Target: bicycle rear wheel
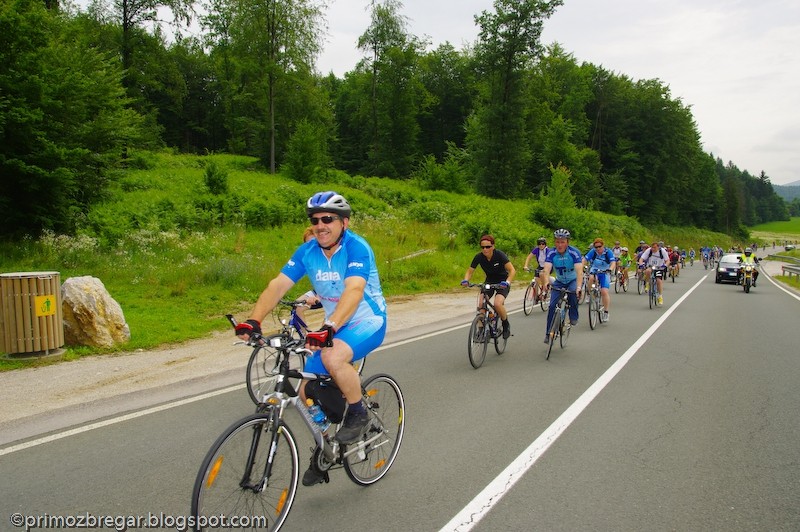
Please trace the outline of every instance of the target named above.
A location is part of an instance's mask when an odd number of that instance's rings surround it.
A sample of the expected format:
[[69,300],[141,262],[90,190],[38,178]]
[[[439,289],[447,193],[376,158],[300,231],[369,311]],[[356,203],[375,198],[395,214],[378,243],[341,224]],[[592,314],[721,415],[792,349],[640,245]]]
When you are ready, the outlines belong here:
[[[257,406],[264,396],[274,391],[277,376],[279,372],[278,361],[276,350],[268,345],[270,338],[283,335],[274,335],[266,338],[267,346],[253,352],[248,362],[246,374],[246,380],[248,393],[251,399]],[[290,368],[296,370],[302,370],[305,362],[305,356],[300,353],[292,353],[290,360]],[[289,380],[296,390],[300,382],[300,379],[293,378]]]
[[[213,521],[223,515],[254,519],[248,530],[259,531],[276,531],[282,526],[291,508],[296,494],[299,475],[299,461],[296,441],[288,426],[282,424],[279,430],[273,430],[269,414],[254,414],[235,423],[220,436],[208,452],[197,475],[192,496],[191,511],[197,522],[194,531],[215,528]],[[276,438],[269,478],[264,478],[273,437]]]
[[623,276],[622,288],[624,292],[627,292],[629,284],[629,277],[626,275]]
[[497,331],[497,335],[495,335],[493,339],[494,343],[494,347],[497,354],[500,355],[504,352],[507,344],[507,338],[504,338],[502,333],[501,324],[498,316],[495,316],[494,321],[494,325],[491,330]]
[[543,312],[547,312],[549,308],[550,304],[551,292],[549,284],[547,288],[540,296],[540,306]]
[[534,295],[534,288],[533,283],[536,281],[533,281],[526,289],[524,296],[523,303],[523,311],[526,316],[530,315],[532,311],[535,304]]
[[483,315],[477,314],[474,319],[469,330],[468,352],[470,363],[476,370],[482,365],[485,359],[486,352],[488,345],[488,328]]
[[404,432],[405,418],[404,400],[400,387],[390,375],[379,374],[370,377],[363,383],[364,397],[370,417],[370,427],[360,441],[347,446],[346,453],[355,452],[345,457],[343,465],[348,477],[358,485],[367,486],[375,483],[385,476],[392,465],[399,451]]

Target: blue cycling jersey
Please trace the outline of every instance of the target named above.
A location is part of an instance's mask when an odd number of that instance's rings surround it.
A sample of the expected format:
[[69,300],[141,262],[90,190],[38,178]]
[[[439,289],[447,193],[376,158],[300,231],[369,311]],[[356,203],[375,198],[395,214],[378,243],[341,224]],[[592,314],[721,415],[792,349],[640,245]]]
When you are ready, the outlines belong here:
[[316,241],[312,239],[299,247],[281,271],[295,283],[307,274],[323,306],[326,317],[332,314],[344,290],[346,277],[356,276],[364,278],[367,282],[362,300],[350,321],[353,322],[374,317],[386,318],[386,304],[379,281],[375,257],[371,248],[363,238],[347,230],[344,234],[339,247],[330,259],[326,257]]
[[610,268],[610,264],[616,261],[616,258],[611,250],[606,249],[602,254],[598,254],[595,249],[591,249],[586,255],[586,259],[591,265],[591,270],[602,271],[604,272]]
[[562,283],[567,284],[577,279],[577,273],[574,265],[582,263],[582,256],[580,251],[576,248],[572,246],[568,246],[563,254],[558,253],[555,248],[549,250],[545,262],[553,264],[552,269],[557,280]]

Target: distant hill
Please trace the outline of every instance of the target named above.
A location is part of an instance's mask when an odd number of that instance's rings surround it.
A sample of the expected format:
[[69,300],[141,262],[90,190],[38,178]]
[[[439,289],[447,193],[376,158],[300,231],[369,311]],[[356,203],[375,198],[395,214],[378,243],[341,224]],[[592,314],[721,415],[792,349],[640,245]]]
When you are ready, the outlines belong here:
[[786,201],[789,202],[796,198],[800,198],[800,180],[786,185],[778,185],[772,184],[773,188],[778,195]]

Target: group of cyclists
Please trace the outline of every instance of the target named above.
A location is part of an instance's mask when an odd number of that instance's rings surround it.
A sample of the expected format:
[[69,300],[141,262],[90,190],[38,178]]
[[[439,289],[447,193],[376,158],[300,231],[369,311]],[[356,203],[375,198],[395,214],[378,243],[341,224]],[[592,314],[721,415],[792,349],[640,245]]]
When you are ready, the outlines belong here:
[[[561,290],[567,290],[569,299],[569,326],[575,326],[579,320],[578,304],[585,286],[583,277],[587,277],[588,286],[596,282],[600,289],[602,321],[607,322],[610,316],[611,300],[609,289],[614,278],[619,274],[618,282],[626,283],[633,263],[638,264],[634,275],[643,277],[648,284],[652,279],[656,284],[659,305],[663,305],[663,283],[669,274],[677,277],[688,256],[693,262],[696,253],[694,249],[683,250],[676,246],[666,246],[662,241],[655,241],[648,245],[643,239],[632,253],[617,240],[611,248],[606,247],[603,238],[596,238],[585,254],[571,243],[571,233],[564,228],[554,231],[554,246],[548,247],[546,237],[539,237],[535,246],[526,257],[523,270],[534,272],[537,297],[550,297],[544,343],[551,342],[550,327]],[[496,294],[495,305],[503,322],[503,335],[507,338],[510,334],[510,327],[504,303],[508,296],[510,284],[517,272],[505,253],[494,248],[495,240],[491,235],[483,235],[480,240],[481,251],[476,255],[465,274],[462,284],[467,287],[476,267],[480,265],[486,273],[486,282],[501,287],[491,293]],[[531,265],[535,260],[536,268],[531,270]],[[551,285],[559,290],[549,291]],[[706,254],[706,247],[700,251]]]

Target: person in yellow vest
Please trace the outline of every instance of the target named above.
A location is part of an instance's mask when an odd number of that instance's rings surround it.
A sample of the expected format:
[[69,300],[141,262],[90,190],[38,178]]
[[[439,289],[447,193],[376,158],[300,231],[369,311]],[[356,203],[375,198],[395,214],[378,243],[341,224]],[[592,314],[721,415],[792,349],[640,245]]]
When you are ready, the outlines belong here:
[[752,249],[748,246],[744,251],[738,258],[738,259],[742,266],[739,273],[739,279],[741,284],[741,278],[743,273],[743,269],[745,265],[751,265],[754,267],[753,274],[753,287],[755,287],[757,283],[757,278],[759,273],[757,268],[755,268],[759,261],[757,257],[753,253]]

